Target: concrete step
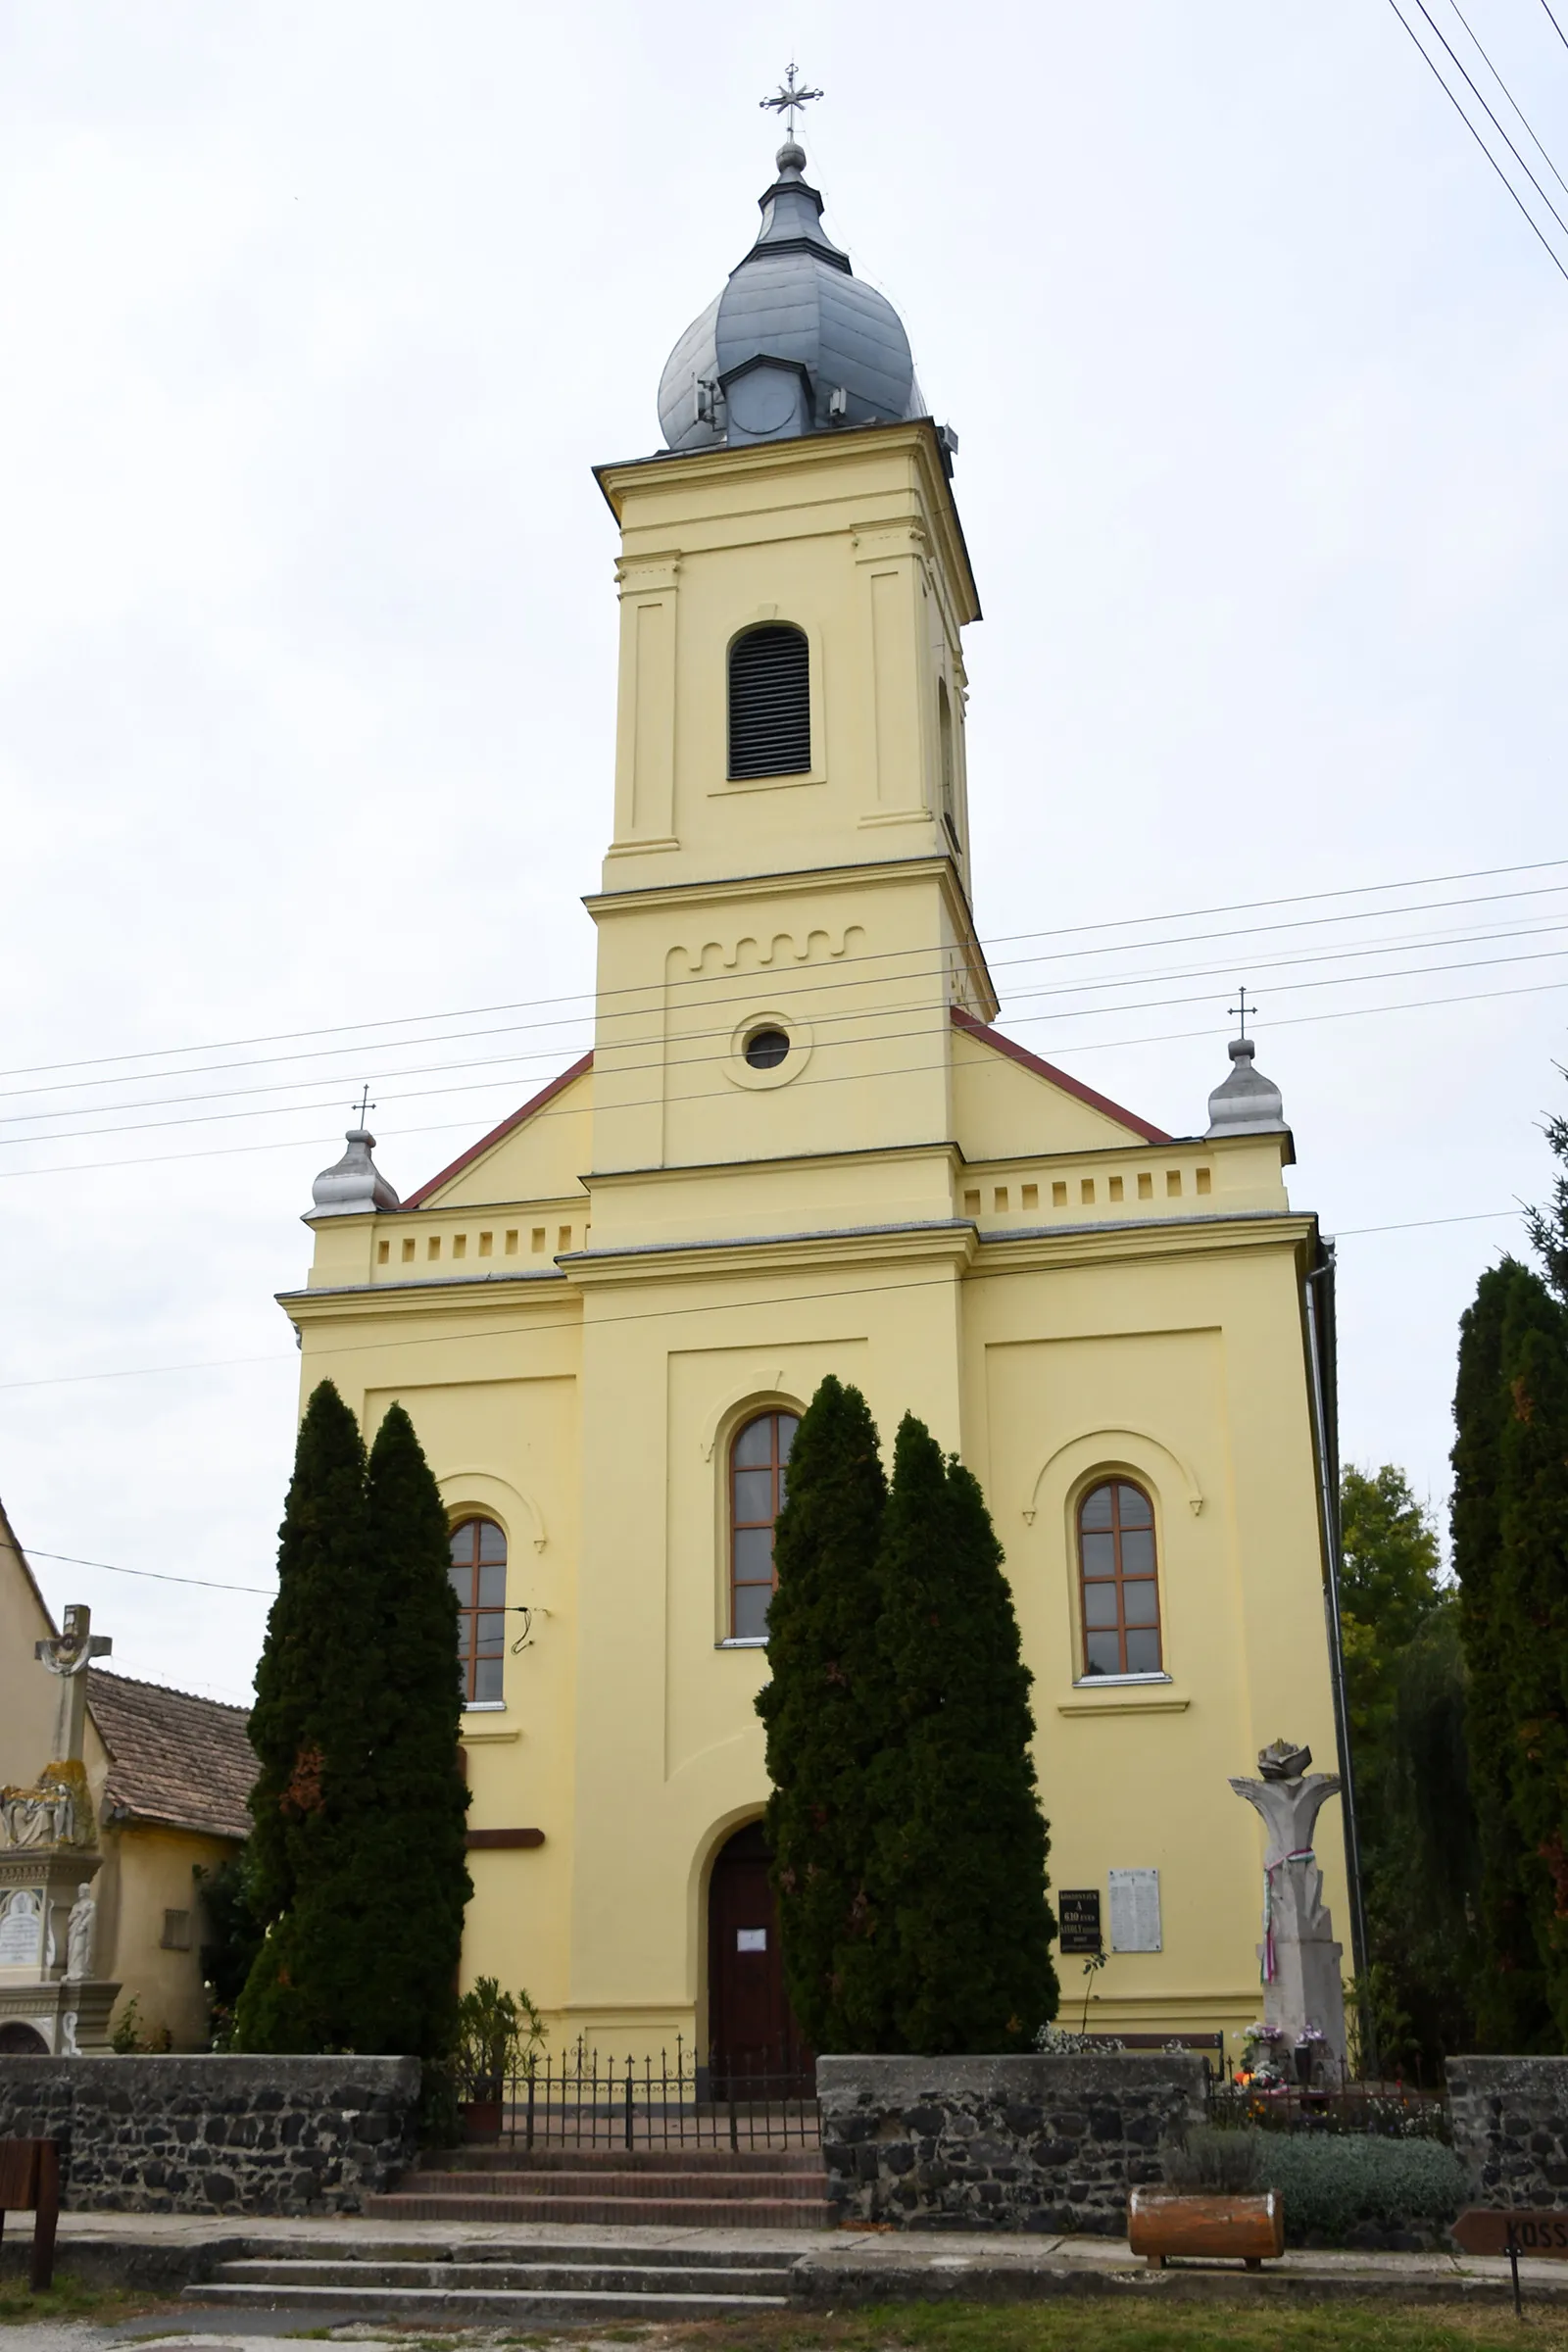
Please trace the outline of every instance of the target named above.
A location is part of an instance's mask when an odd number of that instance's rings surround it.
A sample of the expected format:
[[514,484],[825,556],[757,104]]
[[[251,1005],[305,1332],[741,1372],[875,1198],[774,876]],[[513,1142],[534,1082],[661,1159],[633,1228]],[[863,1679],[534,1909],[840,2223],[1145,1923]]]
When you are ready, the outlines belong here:
[[738,2176],[697,2172],[645,2173],[615,2164],[590,2168],[540,2168],[519,2165],[508,2171],[478,2175],[419,2168],[404,2176],[393,2193],[477,2197],[531,2195],[546,2197],[652,2195],[666,2199],[689,2196],[707,2200],[726,2196],[810,2199],[824,2194],[825,2176],[819,2164],[808,2172],[757,2172]]
[[471,2174],[517,2171],[580,2171],[603,2166],[620,2171],[725,2174],[756,2172],[822,2174],[822,2158],[816,2144],[732,2150],[726,2146],[698,2145],[627,2150],[609,2141],[584,2146],[536,2144],[533,2149],[524,2148],[520,2136],[515,2144],[442,2151],[431,2156],[424,2171]]
[[330,2314],[337,2324],[362,2319],[416,2321],[437,2318],[474,2328],[515,2319],[572,2322],[677,2320],[732,2316],[787,2306],[788,2297],[704,2292],[622,2292],[339,2286],[232,2283],[220,2280],[182,2289],[182,2299],[212,2306]]
[[708,2295],[773,2300],[789,2294],[789,2259],[733,2263],[720,2259],[693,2262],[656,2250],[589,2249],[586,2259],[472,2261],[255,2259],[232,2260],[220,2266],[216,2282],[226,2288],[329,2288],[370,2293],[386,2290],[463,2292]]
[[411,2186],[368,2197],[363,2209],[368,2218],[504,2224],[746,2228],[831,2229],[832,2215],[826,2199],[793,2195],[727,2198],[672,2192],[662,2195],[515,2193],[429,2192]]

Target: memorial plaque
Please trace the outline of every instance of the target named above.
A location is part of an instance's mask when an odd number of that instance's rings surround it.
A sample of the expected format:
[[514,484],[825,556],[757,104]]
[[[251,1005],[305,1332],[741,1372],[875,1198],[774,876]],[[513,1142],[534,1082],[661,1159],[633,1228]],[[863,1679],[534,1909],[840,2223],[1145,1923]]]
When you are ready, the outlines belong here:
[[1451,2227],[1453,2237],[1465,2253],[1478,2256],[1500,2256],[1508,2254],[1510,2231],[1514,2247],[1522,2257],[1568,2259],[1568,2211],[1548,2209],[1471,2208],[1461,2213]]
[[1160,1952],[1161,1933],[1159,1875],[1156,1868],[1110,1870],[1108,1874],[1111,1950],[1115,1952]]
[[27,1967],[35,1970],[41,1965],[43,1922],[41,1896],[35,1890],[24,1888],[14,1892],[0,1919],[0,1967]]
[[1063,1889],[1058,1892],[1059,1949],[1064,1954],[1099,1953],[1102,1948],[1102,1904],[1100,1888]]

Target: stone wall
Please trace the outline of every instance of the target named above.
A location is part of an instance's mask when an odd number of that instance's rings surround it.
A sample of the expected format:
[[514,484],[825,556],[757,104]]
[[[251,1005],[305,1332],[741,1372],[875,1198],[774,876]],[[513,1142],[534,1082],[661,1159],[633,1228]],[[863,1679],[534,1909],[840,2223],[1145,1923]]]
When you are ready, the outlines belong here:
[[1568,2206],[1568,2057],[1465,2056],[1448,2059],[1446,2073],[1453,2144],[1469,2171],[1472,2192],[1479,2203],[1502,2207]]
[[0,2136],[52,2137],[62,2140],[63,2202],[71,2210],[286,2215],[353,2211],[414,2159],[420,2077],[418,2060],[384,2057],[112,2056],[67,2058],[0,2055]]
[[1160,2180],[1159,2142],[1169,2132],[1204,2118],[1203,2061],[1190,2054],[1099,2053],[1079,2056],[910,2057],[823,2057],[816,2067],[829,2195],[840,2220],[924,2230],[1016,2230],[1121,2234],[1130,2187]]

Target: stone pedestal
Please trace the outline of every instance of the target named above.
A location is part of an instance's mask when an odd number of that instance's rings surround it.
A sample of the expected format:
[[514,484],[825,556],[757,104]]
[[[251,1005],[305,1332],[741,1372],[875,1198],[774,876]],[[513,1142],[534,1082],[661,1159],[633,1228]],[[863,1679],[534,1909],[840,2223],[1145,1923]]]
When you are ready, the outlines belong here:
[[1263,1983],[1263,2023],[1275,2031],[1274,2056],[1283,2074],[1296,2074],[1298,2049],[1310,2052],[1309,2081],[1339,2082],[1345,2078],[1347,2047],[1342,1972],[1343,1945],[1334,1940],[1331,1917],[1323,1901],[1323,1879],[1312,1849],[1315,1821],[1324,1801],[1342,1788],[1339,1776],[1306,1772],[1311,1753],[1280,1741],[1260,1754],[1261,1779],[1232,1778],[1229,1786],[1259,1811],[1267,1834],[1263,1875],[1263,1939],[1257,1947]]
[[68,1780],[58,1784],[46,1775],[35,1789],[0,1791],[0,2034],[8,2045],[23,2039],[12,2028],[28,2028],[48,2054],[66,2056],[109,2048],[109,2017],[121,1986],[93,1975],[93,1919],[89,1889],[101,1866],[90,1809],[74,1796]]

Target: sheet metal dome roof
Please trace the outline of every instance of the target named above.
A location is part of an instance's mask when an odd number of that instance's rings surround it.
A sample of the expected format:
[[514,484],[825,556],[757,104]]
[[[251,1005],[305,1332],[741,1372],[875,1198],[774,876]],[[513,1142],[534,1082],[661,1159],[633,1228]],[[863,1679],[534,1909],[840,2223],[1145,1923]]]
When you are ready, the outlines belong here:
[[805,153],[792,138],[777,151],[778,177],[759,201],[763,222],[756,242],[712,304],[685,331],[666,362],[659,392],[660,420],[668,447],[683,451],[802,434],[838,425],[896,421],[925,414],[906,335],[890,302],[853,274],[849,259],[821,228],[822,198],[804,180]]

